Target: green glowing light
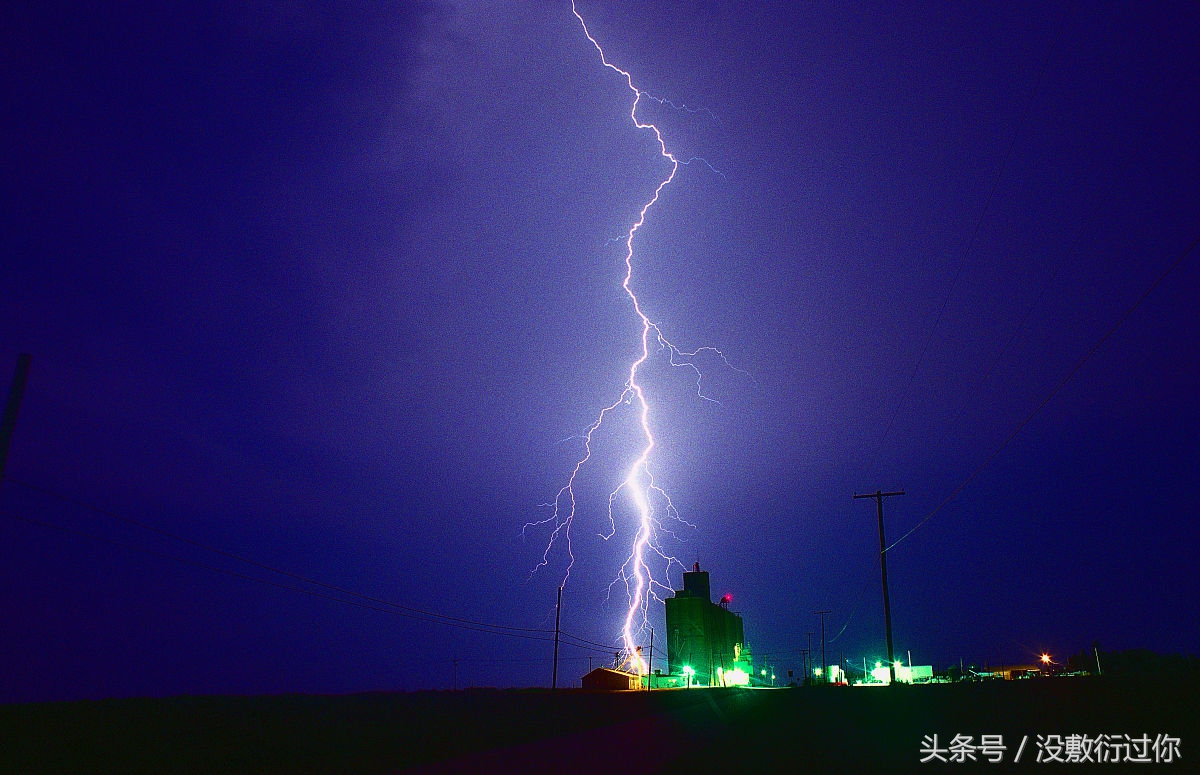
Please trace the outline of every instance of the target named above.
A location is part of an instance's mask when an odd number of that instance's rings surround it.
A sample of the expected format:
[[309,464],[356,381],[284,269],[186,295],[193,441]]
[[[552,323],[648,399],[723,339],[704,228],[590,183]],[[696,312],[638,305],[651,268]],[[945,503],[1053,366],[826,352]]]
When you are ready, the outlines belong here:
[[750,674],[743,670],[735,667],[723,672],[721,676],[721,681],[723,686],[748,686],[750,682]]

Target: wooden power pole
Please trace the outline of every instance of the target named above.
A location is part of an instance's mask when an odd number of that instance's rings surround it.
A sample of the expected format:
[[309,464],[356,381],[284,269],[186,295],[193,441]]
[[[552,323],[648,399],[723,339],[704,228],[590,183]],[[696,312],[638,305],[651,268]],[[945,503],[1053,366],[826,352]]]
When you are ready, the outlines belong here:
[[877,507],[880,548],[880,559],[885,621],[886,642],[891,685],[896,684],[896,677],[891,623],[889,590],[887,578],[886,555],[887,546],[885,536],[883,512],[883,499],[888,497],[905,495],[904,491],[886,492],[878,491],[872,494],[854,494],[853,499],[868,498],[876,499]]
[[555,630],[553,660],[552,685],[552,690],[557,690],[558,655],[559,647],[560,619],[561,599],[562,587],[560,586],[557,592]]
[[15,427],[18,412],[31,363],[31,356],[25,352],[18,356],[17,365],[3,417],[0,421],[0,479],[3,478],[8,451]]

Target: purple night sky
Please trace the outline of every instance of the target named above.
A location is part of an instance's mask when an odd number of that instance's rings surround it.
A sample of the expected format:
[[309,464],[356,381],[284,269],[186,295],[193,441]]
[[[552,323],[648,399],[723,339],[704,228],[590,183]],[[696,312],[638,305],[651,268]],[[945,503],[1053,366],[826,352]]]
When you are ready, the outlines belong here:
[[[0,283],[0,396],[24,352],[33,359],[0,493],[0,702],[154,695],[549,685],[555,594],[568,560],[558,544],[535,575],[548,535],[521,526],[541,519],[582,453],[580,435],[621,392],[640,330],[623,290],[623,236],[665,171],[652,135],[631,126],[631,92],[585,38],[568,2],[297,3],[108,4],[7,3],[2,11],[4,280]],[[1092,648],[1197,653],[1195,551],[1200,503],[1200,142],[1200,14],[1194,2],[767,3],[580,1],[577,7],[610,59],[664,104],[644,103],[674,153],[706,160],[682,167],[635,236],[633,285],[648,314],[680,348],[718,347],[740,371],[706,363],[702,401],[692,378],[657,361],[644,372],[657,440],[652,470],[686,522],[667,543],[682,563],[711,571],[714,595],[731,592],[757,661],[793,669],[826,608],[830,658],[878,659],[884,652],[875,504],[852,494],[905,489],[885,503],[889,539],[924,524],[887,554],[896,650],[922,664],[1015,663]],[[633,530],[620,516],[607,542],[607,498],[638,448],[629,424],[613,423],[580,484],[571,578],[563,592],[561,686],[613,658],[625,610],[623,587],[611,587]],[[649,612],[661,638],[662,605]]]

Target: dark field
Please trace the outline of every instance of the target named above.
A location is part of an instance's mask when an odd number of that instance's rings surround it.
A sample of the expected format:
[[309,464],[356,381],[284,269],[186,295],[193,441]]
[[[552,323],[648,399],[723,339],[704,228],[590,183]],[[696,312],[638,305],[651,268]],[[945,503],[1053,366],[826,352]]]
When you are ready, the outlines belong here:
[[[1102,679],[1044,679],[993,683],[884,688],[829,687],[771,690],[706,690],[611,693],[481,690],[334,696],[194,697],[0,706],[0,773],[250,773],[571,772],[924,772],[1005,771],[1200,772],[1198,682],[1142,684]],[[1103,735],[1109,740],[1167,735],[1178,740],[1173,763],[1038,763],[1038,735]],[[941,749],[956,735],[1003,735],[1002,763],[992,765],[978,749],[975,764],[933,761],[921,765],[923,738],[937,733]],[[1029,737],[1019,763],[1012,762],[1025,735]]]

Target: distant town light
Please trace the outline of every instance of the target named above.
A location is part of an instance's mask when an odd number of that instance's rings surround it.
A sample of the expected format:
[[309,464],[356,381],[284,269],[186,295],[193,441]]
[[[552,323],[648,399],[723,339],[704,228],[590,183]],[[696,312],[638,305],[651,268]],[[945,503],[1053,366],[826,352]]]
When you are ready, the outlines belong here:
[[721,682],[723,686],[749,686],[751,675],[744,670],[735,667],[725,671],[721,675]]

